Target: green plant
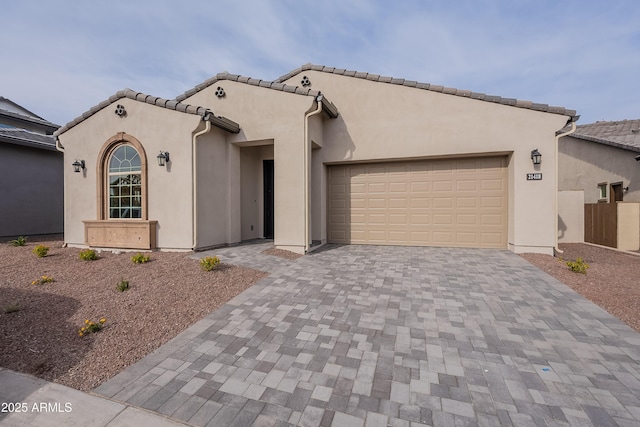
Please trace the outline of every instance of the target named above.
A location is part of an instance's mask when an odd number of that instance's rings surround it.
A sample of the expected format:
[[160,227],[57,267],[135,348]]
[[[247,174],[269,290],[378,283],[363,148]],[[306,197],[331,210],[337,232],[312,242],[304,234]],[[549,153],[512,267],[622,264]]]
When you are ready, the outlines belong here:
[[81,327],[78,331],[78,335],[81,337],[86,334],[95,333],[99,332],[104,326],[105,321],[106,323],[106,318],[102,317],[104,318],[100,318],[98,322],[94,322],[88,319],[85,320],[85,326]]
[[27,241],[27,237],[21,236],[13,240],[12,239],[9,243],[10,245],[15,246],[25,246]]
[[146,263],[150,261],[150,257],[149,255],[145,255],[141,253],[137,253],[131,257],[132,262],[135,264],[141,264]]
[[46,283],[51,283],[55,281],[53,277],[44,275],[42,277],[36,280],[32,281],[32,285],[42,285]]
[[121,279],[121,281],[117,284],[116,289],[121,292],[123,292],[129,289],[130,285],[129,286],[129,281],[127,281],[123,279]]
[[200,265],[203,270],[207,271],[211,271],[219,267],[220,263],[220,259],[216,256],[210,257],[212,256],[205,256],[207,257],[201,259],[200,261]]
[[17,312],[21,310],[21,307],[19,303],[13,303],[5,307],[4,312],[7,314]]
[[33,249],[33,253],[37,256],[39,257],[43,257],[47,256],[49,249],[49,247],[41,244],[39,245],[38,245]]
[[589,267],[589,265],[583,261],[583,259],[579,257],[574,261],[567,261],[566,264],[570,269],[572,271],[577,273],[586,274],[586,271]]
[[79,257],[83,260],[88,261],[97,260],[98,256],[95,250],[91,249],[84,249],[79,252]]

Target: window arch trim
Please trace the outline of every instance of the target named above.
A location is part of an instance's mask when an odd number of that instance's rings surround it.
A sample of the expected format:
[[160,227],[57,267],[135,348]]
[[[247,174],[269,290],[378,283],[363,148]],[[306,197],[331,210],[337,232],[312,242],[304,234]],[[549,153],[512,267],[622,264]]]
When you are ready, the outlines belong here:
[[107,140],[103,145],[98,156],[97,169],[97,206],[98,220],[110,220],[109,215],[109,190],[108,185],[109,181],[108,177],[109,167],[109,163],[111,156],[116,149],[123,145],[130,145],[137,151],[140,158],[141,166],[141,205],[142,209],[140,218],[130,219],[125,220],[132,221],[148,220],[147,203],[147,158],[146,153],[140,141],[134,137],[123,132],[120,132]]

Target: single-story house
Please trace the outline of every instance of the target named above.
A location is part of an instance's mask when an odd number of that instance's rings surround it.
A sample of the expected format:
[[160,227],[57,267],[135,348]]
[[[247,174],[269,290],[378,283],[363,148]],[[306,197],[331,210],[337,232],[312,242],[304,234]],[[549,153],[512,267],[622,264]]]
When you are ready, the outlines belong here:
[[573,110],[355,71],[307,64],[271,82],[222,72],[170,101],[126,89],[99,104],[55,132],[65,156],[65,240],[67,245],[174,250],[196,250],[260,238],[273,238],[276,247],[303,254],[325,243],[438,246],[509,249],[516,252],[552,253],[557,243],[557,132],[578,119]]
[[640,246],[640,162],[640,119],[616,121],[599,121],[594,123],[576,126],[575,132],[560,139],[559,146],[560,233],[561,241],[572,242],[588,241],[624,249],[637,250]]
[[44,119],[12,101],[0,95],[0,157],[3,163],[0,173],[0,235],[3,238],[44,234],[55,234],[63,232],[63,155],[56,150],[53,133],[59,126]]

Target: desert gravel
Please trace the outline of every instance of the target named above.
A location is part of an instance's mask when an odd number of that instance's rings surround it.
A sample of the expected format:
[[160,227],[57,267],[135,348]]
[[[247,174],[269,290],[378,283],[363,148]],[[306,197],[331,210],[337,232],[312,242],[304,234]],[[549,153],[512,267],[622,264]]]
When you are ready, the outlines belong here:
[[[124,252],[119,254],[103,251],[95,261],[84,261],[79,258],[79,249],[62,247],[62,240],[41,242],[50,247],[49,255],[39,259],[31,252],[38,242],[30,241],[23,247],[13,247],[0,242],[0,366],[27,373],[81,390],[92,389],[151,352],[218,307],[264,277],[266,273],[242,267],[225,265],[211,272],[202,271],[197,260],[188,258],[189,253],[150,252],[151,261],[145,264],[133,264],[130,257],[136,253]],[[97,323],[103,317],[107,319],[101,331],[79,337],[78,331],[87,319]],[[31,283],[44,275],[53,277],[55,282],[40,285]],[[123,279],[130,282],[130,289],[123,292],[116,290],[117,283]]]
[[[587,244],[574,243],[558,245],[563,252],[556,257],[548,255],[532,254],[522,254],[523,258],[559,280],[598,305],[636,330],[640,333],[640,254],[620,251]],[[566,266],[566,261],[574,261],[581,257],[589,266],[585,275],[573,272]]]
[[[62,240],[34,241],[23,247],[13,247],[0,241],[0,366],[27,373],[81,390],[91,390],[148,354],[209,313],[265,276],[263,272],[237,266],[223,265],[219,270],[208,272],[201,271],[198,261],[188,257],[190,253],[150,252],[151,262],[135,266],[131,261],[132,252],[114,253],[103,251],[97,261],[84,261],[79,258],[79,249],[62,247]],[[523,254],[523,258],[560,280],[639,331],[640,327],[640,257],[584,244],[561,245],[562,259],[536,254]],[[95,322],[106,317],[104,329],[97,333],[80,337],[77,332],[87,318]],[[571,272],[563,262],[581,257],[590,265],[586,275]],[[31,251],[40,242],[50,247],[49,256],[38,259]],[[297,254],[271,249],[264,253],[294,259]],[[35,286],[31,283],[44,275],[53,276],[54,282]],[[118,292],[115,285],[122,279],[130,281],[130,290]]]

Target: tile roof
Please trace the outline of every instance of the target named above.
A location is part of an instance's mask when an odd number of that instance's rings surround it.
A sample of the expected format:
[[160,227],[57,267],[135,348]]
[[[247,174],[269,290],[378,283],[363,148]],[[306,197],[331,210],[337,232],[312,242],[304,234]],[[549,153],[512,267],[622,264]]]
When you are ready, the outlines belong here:
[[633,120],[611,121],[600,121],[590,124],[578,125],[575,132],[569,136],[576,138],[613,146],[624,149],[636,152],[640,152],[640,118]]
[[256,79],[226,72],[221,72],[175,98],[176,101],[182,101],[206,88],[215,84],[221,81],[231,81],[243,83],[250,85],[306,96],[313,96],[323,103],[323,112],[331,118],[336,118],[338,115],[337,107],[332,103],[319,91],[313,90],[309,88],[289,85],[279,82]]
[[23,129],[15,128],[8,128],[0,127],[0,142],[8,143],[56,151],[55,140],[53,136],[28,131]]
[[230,120],[220,116],[215,116],[212,111],[204,107],[187,104],[182,103],[176,100],[169,100],[134,91],[128,88],[118,92],[60,128],[52,135],[58,136],[120,99],[127,98],[137,101],[189,114],[199,115],[204,118],[208,118],[213,125],[221,128],[227,131],[235,133],[239,132],[240,128],[238,124]]
[[296,94],[316,97],[321,94],[319,91],[311,90],[311,89],[298,86],[287,85],[281,82],[267,81],[229,73],[228,72],[218,73],[218,74],[180,95],[176,97],[176,101],[182,101],[208,87],[220,81],[228,80],[247,84]]
[[452,88],[422,83],[415,81],[372,74],[364,72],[352,71],[344,69],[311,64],[306,64],[276,79],[273,83],[280,83],[285,81],[296,75],[309,70],[318,71],[379,82],[399,85],[437,92],[479,100],[538,111],[563,115],[571,116],[573,121],[577,120],[575,110],[570,110],[563,107],[550,106],[546,104],[542,104],[510,98],[506,98]]

